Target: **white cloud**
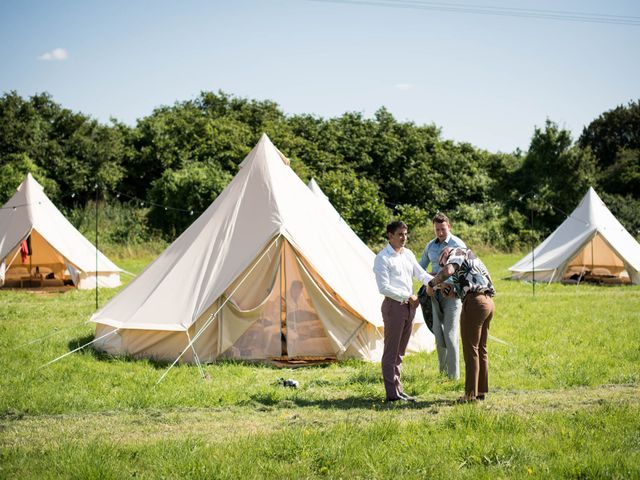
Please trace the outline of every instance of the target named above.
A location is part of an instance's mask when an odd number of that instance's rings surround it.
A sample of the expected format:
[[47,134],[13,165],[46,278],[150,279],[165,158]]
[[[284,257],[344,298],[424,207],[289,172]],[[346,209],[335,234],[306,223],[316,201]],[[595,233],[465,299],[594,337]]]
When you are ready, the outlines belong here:
[[39,60],[52,61],[65,61],[68,57],[68,53],[66,49],[60,48],[56,48],[49,52],[44,53],[38,57]]
[[409,83],[399,83],[394,86],[396,89],[403,90],[409,90],[414,88],[414,85]]

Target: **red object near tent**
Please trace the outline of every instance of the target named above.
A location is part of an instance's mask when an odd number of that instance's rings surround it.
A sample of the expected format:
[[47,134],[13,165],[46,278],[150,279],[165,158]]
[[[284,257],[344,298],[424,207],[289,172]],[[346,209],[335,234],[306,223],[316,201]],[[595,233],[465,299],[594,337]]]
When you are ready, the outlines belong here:
[[22,240],[21,243],[20,250],[22,262],[23,264],[26,263],[29,255],[29,249],[26,240]]

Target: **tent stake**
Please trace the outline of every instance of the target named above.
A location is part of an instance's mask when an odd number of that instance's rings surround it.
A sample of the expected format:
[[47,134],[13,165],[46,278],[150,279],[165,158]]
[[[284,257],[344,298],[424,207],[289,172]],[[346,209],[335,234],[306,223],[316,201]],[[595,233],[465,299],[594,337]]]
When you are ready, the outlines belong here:
[[187,339],[188,341],[191,345],[192,352],[198,368],[202,378],[205,379],[206,377],[205,373],[198,355],[192,342],[188,330],[184,333],[186,333]]

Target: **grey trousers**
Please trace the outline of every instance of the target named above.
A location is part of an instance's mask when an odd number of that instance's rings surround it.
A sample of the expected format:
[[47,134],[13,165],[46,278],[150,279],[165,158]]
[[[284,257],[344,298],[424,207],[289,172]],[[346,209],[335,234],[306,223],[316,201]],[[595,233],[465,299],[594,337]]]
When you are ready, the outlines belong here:
[[[460,364],[459,331],[460,316],[462,308],[462,301],[456,298],[446,298],[441,296],[439,300],[432,296],[433,318],[433,331],[436,342],[436,346],[439,364],[439,371],[447,374],[449,378],[458,380],[460,376]],[[440,302],[441,310],[437,304],[438,300]]]
[[415,316],[415,308],[411,308],[408,304],[403,304],[389,298],[385,298],[381,308],[384,325],[384,347],[382,359],[382,372],[387,399],[398,399],[403,391],[402,385],[400,381],[401,365],[412,330],[412,323]]

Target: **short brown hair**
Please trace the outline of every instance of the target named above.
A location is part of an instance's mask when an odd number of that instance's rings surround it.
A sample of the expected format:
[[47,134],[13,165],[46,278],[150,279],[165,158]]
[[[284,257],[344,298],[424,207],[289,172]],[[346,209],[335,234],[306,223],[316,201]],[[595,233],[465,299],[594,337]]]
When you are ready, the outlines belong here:
[[404,222],[400,220],[395,220],[397,221],[393,221],[387,225],[387,229],[386,230],[387,234],[391,233],[392,234],[396,232],[397,230],[401,228],[408,229],[408,226]]
[[432,218],[432,223],[445,223],[445,222],[450,224],[449,218],[443,213],[439,212]]

